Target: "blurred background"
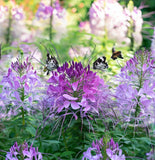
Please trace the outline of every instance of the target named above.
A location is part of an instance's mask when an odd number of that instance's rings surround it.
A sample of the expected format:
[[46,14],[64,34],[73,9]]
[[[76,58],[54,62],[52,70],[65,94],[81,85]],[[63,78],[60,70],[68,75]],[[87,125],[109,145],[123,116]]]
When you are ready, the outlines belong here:
[[[19,52],[26,54],[32,53],[37,46],[40,52],[41,51],[42,56],[42,61],[45,61],[46,51],[44,47],[40,45],[40,42],[50,47],[50,42],[52,42],[60,55],[61,63],[73,59],[79,61],[87,65],[89,61],[91,63],[99,56],[105,55],[109,64],[109,70],[113,74],[117,73],[121,65],[123,65],[128,59],[132,57],[133,53],[137,50],[144,47],[150,49],[153,37],[155,22],[155,5],[154,0],[111,0],[70,0],[0,0],[0,30],[1,54],[4,55],[12,54]],[[120,61],[119,64],[111,60],[112,47],[115,46],[116,50],[121,50],[124,57],[124,61]]]

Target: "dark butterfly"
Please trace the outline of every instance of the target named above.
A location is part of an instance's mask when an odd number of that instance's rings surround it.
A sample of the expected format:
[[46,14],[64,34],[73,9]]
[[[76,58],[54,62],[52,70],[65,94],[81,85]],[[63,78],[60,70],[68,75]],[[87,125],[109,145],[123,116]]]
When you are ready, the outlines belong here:
[[[47,76],[49,73],[49,72],[54,70],[58,68],[59,66],[59,64],[56,58],[50,54],[50,53],[46,46],[44,46],[45,50],[46,48],[47,54],[46,64],[44,68],[44,72],[48,71],[47,72]],[[51,49],[50,51],[52,52]]]
[[[47,70],[47,75],[49,75],[49,72],[54,70],[58,68],[59,66],[59,64],[56,58],[54,57],[56,56],[51,55],[50,52],[52,53],[51,49],[49,53],[49,51],[46,46],[41,43],[39,44],[43,45],[47,52],[47,55],[46,64],[43,63],[36,58],[35,59],[34,55],[37,50],[35,50],[33,54],[32,53],[31,58],[33,58],[37,61],[44,66],[44,67],[43,71],[46,72]],[[59,60],[59,58],[58,54],[54,46],[51,44],[54,48],[56,52],[56,53]],[[59,61],[60,63],[60,60]]]
[[119,58],[123,59],[121,52],[122,51],[115,51],[115,48],[113,46],[112,50],[112,54],[111,58],[114,60],[117,60],[115,59]]
[[48,76],[49,72],[54,70],[58,68],[59,66],[58,62],[55,57],[51,56],[48,52],[47,55],[46,64],[44,68],[44,72],[48,71],[47,72],[47,74]]
[[93,63],[93,69],[103,70],[107,68],[108,68],[108,63],[106,61],[106,57],[104,56],[100,57]]

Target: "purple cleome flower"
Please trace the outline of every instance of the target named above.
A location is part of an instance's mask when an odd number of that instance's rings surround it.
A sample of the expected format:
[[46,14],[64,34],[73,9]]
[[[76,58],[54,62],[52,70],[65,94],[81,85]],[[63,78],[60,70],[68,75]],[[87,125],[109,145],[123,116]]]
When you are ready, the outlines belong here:
[[[89,147],[86,152],[83,153],[84,156],[83,156],[82,160],[85,160],[85,158],[91,160],[99,160],[103,158],[103,156],[101,152],[103,146],[104,146],[103,142],[103,138],[99,139],[101,140],[96,140],[96,142],[93,141],[92,146],[93,147]],[[93,151],[97,154],[96,155],[92,155],[91,151]]]
[[76,120],[78,118],[75,113],[75,112],[80,111],[80,113],[84,112],[84,115],[89,112],[96,114],[99,114],[99,110],[104,110],[107,106],[107,102],[109,99],[110,92],[109,92],[108,88],[104,83],[104,82],[101,78],[91,71],[89,66],[84,68],[81,63],[73,62],[73,61],[69,63],[71,64],[70,65],[66,62],[63,66],[58,68],[56,72],[52,72],[52,77],[48,80],[49,86],[47,90],[47,95],[52,98],[55,102],[51,102],[55,105],[50,109],[54,112],[61,113],[59,112],[66,111],[71,111],[74,115]]
[[[6,112],[4,111],[8,110],[8,116],[11,115],[15,115],[18,113],[18,109],[21,107],[23,107],[23,109],[29,112],[33,108],[31,107],[36,105],[32,105],[33,102],[39,100],[40,98],[39,92],[38,91],[39,89],[42,85],[40,79],[36,74],[36,71],[33,71],[33,68],[28,58],[27,58],[25,62],[21,63],[19,59],[14,63],[11,64],[11,68],[8,69],[8,73],[7,75],[3,77],[2,81],[0,83],[2,86],[2,91],[0,94],[0,100],[6,105],[2,107],[3,112]],[[9,106],[11,105],[10,109],[7,108],[8,104]]]
[[154,63],[154,59],[152,59],[151,54],[149,51],[145,50],[144,51],[140,51],[136,52],[133,58],[128,61],[127,62],[125,66],[121,69],[121,73],[120,74],[116,76],[119,83],[121,84],[116,88],[116,97],[119,104],[119,110],[121,114],[121,115],[125,116],[128,120],[133,117],[141,118],[143,117],[148,118],[146,117],[151,116],[151,118],[155,118],[154,115],[155,111],[153,105],[154,107],[155,93],[154,95],[155,88],[155,84],[154,79],[155,81]]
[[61,17],[63,12],[63,9],[59,3],[59,1],[58,0],[52,5],[54,6],[46,5],[45,4],[41,2],[37,11],[36,16],[38,19],[42,19],[40,18],[45,19],[46,19],[53,15],[54,12],[58,17]]
[[36,14],[36,17],[39,19],[44,18],[42,19],[46,19],[50,17],[53,13],[53,9],[51,6],[47,6],[43,3],[40,3],[38,10]]
[[155,158],[155,151],[153,149],[148,153],[146,153],[147,157],[147,160],[154,160]]
[[[103,143],[103,138],[99,139],[101,140],[96,140],[96,142],[93,141],[92,146],[93,147],[89,147],[86,152],[83,153],[84,156],[83,156],[82,160],[99,160],[103,159],[102,151],[104,146],[106,145],[104,144]],[[125,160],[125,155],[122,154],[122,150],[118,148],[120,147],[119,146],[117,142],[116,144],[113,140],[113,137],[110,141],[110,142],[107,143],[107,147],[106,152],[107,156],[108,156],[106,160]],[[92,155],[91,151],[94,151],[96,155]]]
[[16,7],[12,9],[12,15],[15,20],[23,20],[24,18],[24,16],[23,9],[19,7]]
[[34,159],[36,160],[40,160],[44,159],[42,158],[42,154],[39,152],[38,151],[38,147],[36,150],[33,146],[32,148],[32,144],[29,148],[28,145],[25,141],[22,145],[18,145],[16,141],[13,146],[10,148],[10,152],[7,152],[6,159],[4,160],[19,160],[24,158],[24,160],[30,160]]
[[122,150],[118,148],[120,147],[119,146],[117,142],[116,144],[113,140],[113,138],[109,141],[111,142],[107,142],[109,143],[107,144],[109,148],[106,149],[106,152],[108,156],[111,160],[125,160],[125,155],[122,154]]

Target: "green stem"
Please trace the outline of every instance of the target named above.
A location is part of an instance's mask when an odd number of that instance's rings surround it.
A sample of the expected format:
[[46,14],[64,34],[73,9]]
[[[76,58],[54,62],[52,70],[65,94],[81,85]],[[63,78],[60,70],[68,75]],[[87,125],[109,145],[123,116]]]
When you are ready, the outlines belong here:
[[[138,91],[142,88],[143,82],[143,72],[142,68],[144,63],[144,59],[142,54],[141,56],[142,60],[141,65],[141,70],[139,82],[139,86]],[[136,118],[139,114],[141,110],[140,106],[139,105],[138,103],[136,106],[135,116]],[[140,96],[137,98],[137,99],[139,103],[140,97]]]
[[[49,24],[49,38],[51,42],[52,39],[52,22],[53,16],[51,14]],[[53,1],[54,0],[51,0],[51,3],[50,4],[52,8]]]
[[11,30],[12,22],[11,11],[11,7],[9,10],[9,19],[7,31],[6,39],[6,43],[8,44],[12,43],[10,41]]
[[67,143],[66,140],[64,128],[62,132],[62,133],[65,146],[66,151],[68,151]]
[[[62,133],[63,139],[65,146],[66,151],[69,151],[68,148],[65,135],[65,130],[63,129]],[[72,156],[70,154],[69,156],[69,160],[72,160]]]
[[107,160],[108,157],[106,151],[107,147],[108,137],[107,132],[103,138],[103,142],[104,146],[103,146],[101,151],[103,158],[103,160]]
[[21,109],[22,113],[22,121],[23,127],[25,125],[25,121],[24,112],[23,106]]

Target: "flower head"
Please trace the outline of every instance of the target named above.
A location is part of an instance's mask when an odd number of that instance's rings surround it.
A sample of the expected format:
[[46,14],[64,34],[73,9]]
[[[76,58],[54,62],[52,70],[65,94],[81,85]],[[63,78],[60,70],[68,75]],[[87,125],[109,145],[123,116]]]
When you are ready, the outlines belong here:
[[[94,160],[98,160],[102,159],[104,155],[102,155],[102,151],[105,146],[105,144],[103,142],[103,138],[99,139],[101,140],[97,140],[94,142],[93,140],[92,147],[89,147],[86,152],[83,153],[84,156],[83,156],[82,160],[86,159],[84,158],[91,160],[89,159]],[[125,160],[125,155],[122,154],[122,150],[119,147],[118,143],[116,143],[113,141],[113,137],[107,144],[106,152],[107,156],[108,156],[106,160]],[[91,151],[94,151],[95,153],[96,154],[92,155]]]
[[[33,102],[39,100],[39,98],[38,89],[42,86],[39,77],[37,76],[35,71],[33,71],[33,68],[28,58],[27,58],[25,62],[22,63],[18,58],[17,61],[11,64],[11,68],[8,69],[8,71],[7,75],[3,77],[2,81],[0,83],[2,86],[2,91],[0,94],[0,99],[5,103],[5,107],[3,107],[3,109],[6,113],[7,109],[9,112],[8,113],[8,115],[12,114],[13,115],[17,114],[20,107],[21,107],[25,108],[23,109],[29,112]],[[8,106],[7,108],[8,104],[10,106],[8,110]]]
[[[135,47],[141,45],[142,41],[142,37],[141,33],[143,20],[141,10],[133,6],[133,7],[132,11],[127,8],[124,9],[116,0],[96,0],[92,5],[89,11],[89,17],[91,32],[92,33],[99,36],[103,36],[106,34],[109,39],[114,40],[121,46],[123,42],[127,46],[131,44],[131,36],[134,40]],[[116,33],[120,33],[119,35]]]
[[47,6],[43,3],[41,2],[37,11],[36,16],[39,20],[41,18],[45,19],[49,18],[53,13],[53,8],[51,6]]
[[148,153],[146,153],[147,157],[147,160],[151,160],[155,159],[155,153],[153,149]]
[[63,15],[63,9],[60,4],[59,1],[60,0],[56,0],[53,5],[54,6],[47,5],[42,2],[41,2],[37,11],[36,16],[38,19],[42,19],[40,18],[45,19],[46,19],[53,15],[53,13],[60,17]]
[[135,53],[134,57],[130,59],[122,69],[120,74],[116,76],[118,81],[120,83],[116,89],[116,97],[119,104],[119,110],[123,116],[124,116],[128,119],[130,117],[142,118],[150,116],[153,118],[155,117],[153,116],[155,111],[153,105],[154,107],[154,100],[155,96],[154,95],[155,87],[154,78],[155,80],[154,68],[153,63],[154,65],[154,59],[152,59],[150,52],[146,50],[142,50]]
[[66,62],[63,66],[58,68],[57,72],[53,72],[51,77],[48,81],[49,85],[47,92],[47,95],[54,98],[54,106],[52,106],[52,110],[57,112],[58,113],[59,113],[65,110],[74,112],[79,111],[84,112],[85,115],[88,112],[96,113],[99,114],[99,110],[103,109],[102,108],[102,105],[106,107],[109,96],[109,91],[103,80],[99,78],[96,74],[91,71],[89,66],[88,66],[84,68],[81,63],[79,63],[72,61],[70,65]]
[[13,8],[12,11],[12,15],[15,20],[23,20],[24,18],[24,14],[23,9],[17,6]]
[[38,147],[36,150],[33,146],[32,148],[32,144],[29,148],[28,145],[25,141],[22,145],[18,145],[16,141],[13,146],[10,148],[10,152],[7,152],[6,159],[7,160],[21,160],[19,159],[24,158],[24,160],[33,159],[38,160],[42,160],[42,155],[39,151],[38,153]]
[[29,61],[28,56],[26,60],[26,61],[22,63],[22,61],[21,63],[18,57],[16,61],[11,63],[11,67],[14,71],[20,75],[25,75],[23,74],[30,72],[28,71],[33,70],[33,67]]

